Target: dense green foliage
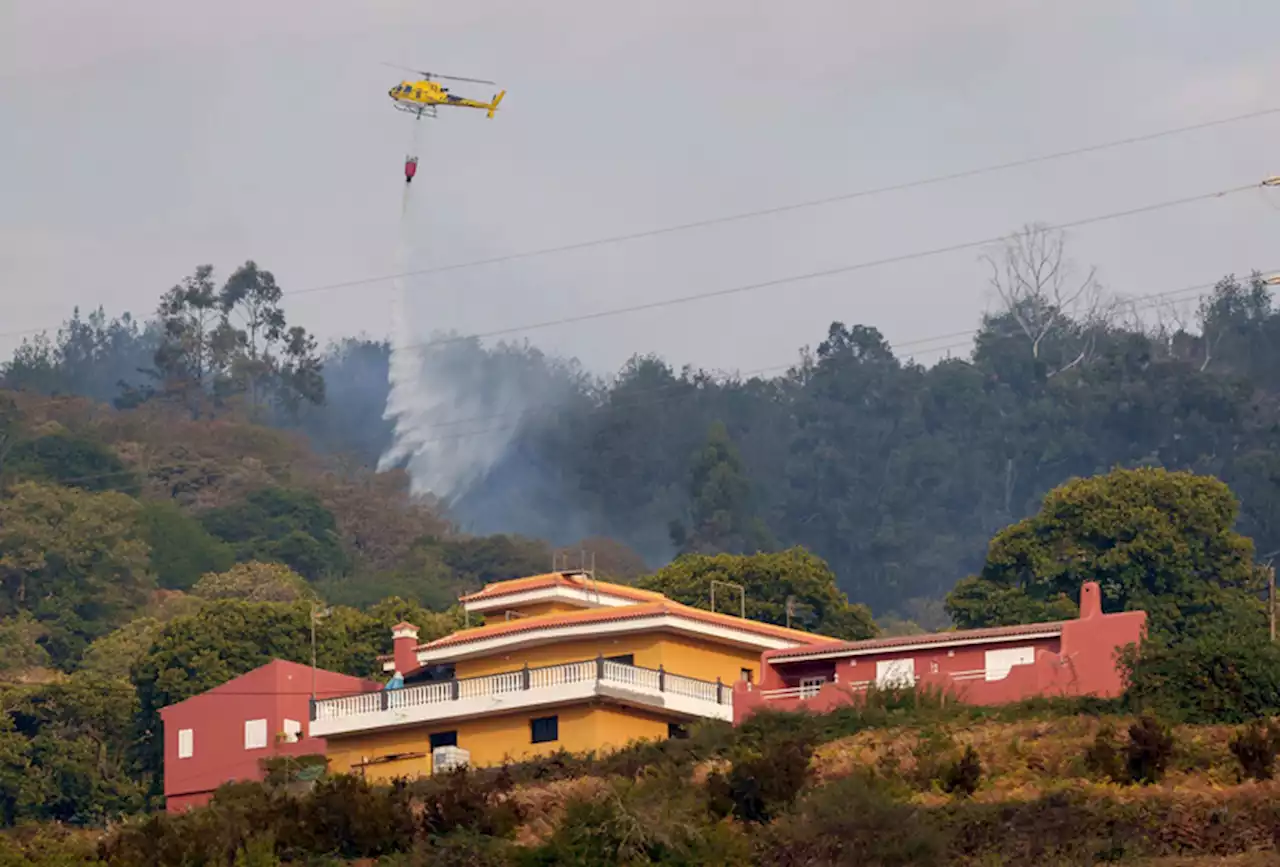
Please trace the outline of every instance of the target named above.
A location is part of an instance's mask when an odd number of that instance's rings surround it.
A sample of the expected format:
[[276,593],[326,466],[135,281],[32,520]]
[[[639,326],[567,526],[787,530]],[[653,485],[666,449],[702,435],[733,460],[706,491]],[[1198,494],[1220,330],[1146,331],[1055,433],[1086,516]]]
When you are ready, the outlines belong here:
[[710,608],[714,581],[717,611],[737,614],[744,609],[747,618],[792,627],[848,639],[871,638],[878,630],[869,609],[861,605],[852,605],[836,585],[835,576],[825,562],[802,549],[794,548],[783,552],[746,556],[729,554],[707,555],[686,554],[638,583],[642,588],[656,591],[685,604],[701,608]]
[[23,482],[13,487],[8,498],[0,499],[0,617],[28,613],[46,629],[39,641],[57,665],[67,665],[83,652],[88,642],[127,621],[146,601],[154,583],[147,569],[147,548],[136,523],[138,503],[120,492],[90,493],[76,489]]
[[[712,553],[803,546],[829,562],[850,599],[932,628],[946,623],[938,604],[959,578],[980,572],[991,535],[1035,512],[1044,494],[1073,476],[1091,476],[1118,466],[1154,465],[1218,476],[1242,497],[1238,528],[1265,552],[1280,549],[1280,411],[1270,341],[1280,329],[1280,316],[1264,283],[1226,278],[1202,306],[1198,331],[1155,327],[1092,309],[1060,309],[1042,294],[1015,298],[980,322],[970,355],[926,365],[902,358],[872,326],[837,324],[785,374],[772,379],[723,377],[638,356],[605,381],[530,347],[459,342],[443,375],[464,377],[468,393],[517,394],[529,404],[516,428],[498,422],[473,434],[501,456],[449,504],[454,517],[474,533],[516,532],[564,545],[584,536],[612,536],[640,551],[654,567],[682,550]],[[371,467],[391,444],[390,422],[385,419],[387,344],[348,338],[322,357],[326,402],[291,401],[296,413],[255,397],[261,419],[306,432],[327,450],[350,453]],[[56,336],[26,344],[2,374],[8,387],[110,398],[89,369],[134,370],[139,353],[165,342],[167,313],[142,330],[130,318],[110,323],[97,313],[88,322],[75,318]],[[183,286],[206,298],[215,331],[231,296],[202,270]],[[273,279],[254,265],[226,282],[272,296]],[[236,351],[251,358],[249,334],[235,310]],[[231,391],[248,400],[255,386],[237,373]]]
[[1233,531],[1239,503],[1228,487],[1217,479],[1154,468],[1138,468],[1072,481],[1048,493],[1038,513],[999,532],[991,542],[981,575],[960,581],[946,603],[956,623],[963,627],[1002,625],[1053,619],[1073,609],[1081,582],[1092,580],[1100,583],[1105,610],[1146,610],[1150,636],[1165,640],[1226,632],[1251,633],[1262,629],[1265,614],[1258,595],[1264,587],[1263,571],[1254,565],[1253,541]]
[[183,512],[170,501],[155,500],[145,502],[138,516],[144,537],[150,548],[150,567],[160,587],[179,590],[189,589],[203,574],[225,571],[235,562],[236,555],[231,546],[214,537],[195,519]]
[[130,494],[137,494],[137,480],[125,467],[115,452],[105,445],[86,438],[73,436],[61,430],[20,441],[10,450],[4,468],[9,475],[41,480],[92,491],[118,490]]
[[[1014,623],[1073,616],[1081,581],[1099,580],[1107,609],[1141,608],[1150,612],[1151,639],[1126,654],[1127,708],[1157,715],[1101,745],[1118,781],[1153,781],[1166,772],[1172,742],[1163,720],[1241,723],[1280,714],[1280,649],[1267,641],[1259,563],[1280,547],[1280,317],[1264,284],[1224,280],[1203,306],[1199,334],[1126,324],[1023,296],[981,322],[971,355],[925,365],[900,357],[874,327],[838,323],[782,377],[738,380],[638,356],[607,381],[530,347],[459,341],[440,372],[473,392],[514,398],[520,421],[475,432],[494,455],[447,504],[409,497],[405,473],[372,471],[388,446],[385,343],[346,339],[321,357],[308,334],[286,323],[274,277],[249,262],[219,286],[204,267],[164,296],[153,322],[75,315],[56,336],[26,342],[0,373],[0,824],[37,820],[96,826],[155,806],[160,766],[158,710],[276,658],[310,662],[313,615],[320,666],[371,677],[396,621],[410,619],[427,640],[457,627],[456,594],[593,555],[600,574],[657,590],[690,605],[736,613],[742,586],[747,616],[854,639],[878,634],[871,607],[896,629]],[[986,780],[978,758],[940,738],[900,774],[868,773],[817,786],[808,771],[815,744],[874,728],[1048,713],[1058,704],[996,709],[958,708],[915,694],[880,696],[820,718],[762,715],[736,730],[704,725],[690,738],[643,744],[601,758],[560,755],[510,769],[511,780],[470,774],[382,790],[351,779],[326,779],[306,798],[253,786],[227,788],[212,811],[134,820],[98,854],[116,863],[276,864],[279,857],[388,857],[388,863],[495,864],[991,863],[1054,853],[1085,860],[1124,852],[1235,851],[1275,822],[1274,808],[1240,796],[1222,826],[1189,847],[1159,829],[1188,815],[1209,821],[1200,805],[1053,796],[1001,806],[969,798]],[[572,798],[558,824],[529,846],[511,839],[525,812],[510,786],[587,776],[605,781],[592,795]],[[1241,774],[1265,779],[1274,766],[1275,730],[1258,725],[1237,738]],[[87,863],[81,840],[28,830],[22,850]],[[910,793],[952,798],[943,808],[909,800]]]
[[200,518],[209,533],[234,547],[238,560],[256,559],[283,562],[305,576],[314,580],[326,574],[341,573],[347,564],[338,536],[335,518],[313,493],[272,487],[252,492],[242,502],[207,511]]

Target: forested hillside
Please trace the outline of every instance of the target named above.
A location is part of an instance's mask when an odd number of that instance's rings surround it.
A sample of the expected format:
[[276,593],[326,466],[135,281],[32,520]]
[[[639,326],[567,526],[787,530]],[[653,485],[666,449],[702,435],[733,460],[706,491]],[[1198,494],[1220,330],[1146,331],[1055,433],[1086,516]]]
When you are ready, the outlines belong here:
[[[612,377],[598,377],[533,347],[447,337],[422,362],[434,377],[465,383],[466,392],[527,395],[516,411],[497,403],[481,412],[441,405],[424,436],[445,443],[437,463],[458,463],[464,446],[483,445],[486,458],[434,515],[472,533],[513,533],[567,545],[585,536],[608,537],[639,552],[654,569],[680,551],[711,553],[804,546],[829,562],[852,601],[932,627],[947,622],[940,602],[958,580],[980,568],[988,541],[999,529],[1033,512],[1045,492],[1069,478],[1137,464],[1189,469],[1225,479],[1242,501],[1238,527],[1265,554],[1280,548],[1280,404],[1280,315],[1263,280],[1224,279],[1195,313],[1185,310],[1185,291],[1141,298],[1103,293],[1088,275],[1071,275],[1059,236],[1031,228],[993,258],[999,307],[960,338],[973,344],[918,362],[890,346],[873,325],[836,323],[790,369],[775,376],[746,378],[686,368],[652,356],[637,355]],[[229,412],[306,436],[317,448],[371,469],[392,444],[386,406],[389,345],[353,336],[321,352],[306,332],[285,322],[275,278],[250,263],[221,284],[203,267],[167,295],[151,317],[76,315],[55,335],[33,339],[3,368],[4,387],[30,394],[75,394],[125,407],[176,406],[196,421]],[[199,462],[147,454],[146,460],[173,461],[165,481],[173,495],[217,505],[220,494],[191,488]],[[279,468],[256,465],[219,479],[214,491],[247,493],[254,480]],[[336,550],[319,547],[294,563],[306,575],[337,567]],[[156,434],[169,451],[191,449],[186,428]],[[391,478],[367,474],[349,497],[395,484]],[[350,545],[375,549],[399,543],[352,538]],[[125,416],[101,424],[148,427]],[[84,454],[77,473],[98,470]],[[430,521],[425,506],[413,520]]]

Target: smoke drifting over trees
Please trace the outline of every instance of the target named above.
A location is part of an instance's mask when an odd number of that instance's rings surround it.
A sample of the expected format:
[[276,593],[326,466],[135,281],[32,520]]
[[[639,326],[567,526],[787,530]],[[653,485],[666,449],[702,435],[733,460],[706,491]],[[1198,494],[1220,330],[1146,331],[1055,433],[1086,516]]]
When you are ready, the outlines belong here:
[[[960,578],[980,570],[988,541],[997,530],[1035,512],[1044,493],[1067,479],[1125,466],[1156,465],[1219,476],[1242,496],[1238,530],[1255,538],[1260,551],[1280,549],[1280,375],[1280,313],[1262,280],[1223,279],[1192,320],[1151,314],[1152,302],[1104,298],[1089,270],[1070,272],[1058,239],[1033,227],[991,258],[1003,303],[978,323],[970,355],[927,363],[899,356],[874,326],[838,322],[782,376],[746,378],[674,366],[660,358],[638,355],[607,379],[528,344],[493,344],[446,334],[420,341],[412,423],[397,440],[384,413],[388,397],[389,343],[354,337],[334,343],[322,355],[324,403],[269,407],[271,423],[304,432],[323,450],[350,454],[365,465],[407,469],[415,492],[440,498],[463,531],[521,533],[560,546],[591,535],[629,544],[657,568],[680,549],[701,552],[803,545],[829,562],[852,601],[927,624],[943,620],[939,603]],[[57,336],[27,342],[3,370],[6,387],[115,398],[108,375],[135,385],[164,335],[157,325],[96,315],[72,318]]]

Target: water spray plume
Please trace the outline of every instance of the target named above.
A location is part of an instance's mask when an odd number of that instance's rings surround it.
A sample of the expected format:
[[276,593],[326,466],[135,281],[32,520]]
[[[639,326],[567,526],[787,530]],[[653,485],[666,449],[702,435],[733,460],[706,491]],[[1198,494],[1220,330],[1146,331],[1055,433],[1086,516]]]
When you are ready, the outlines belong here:
[[[392,340],[389,367],[389,391],[384,417],[393,424],[392,444],[379,459],[379,471],[404,466],[410,475],[413,494],[430,494],[451,503],[484,477],[506,454],[517,431],[513,424],[495,424],[490,418],[527,409],[529,399],[515,381],[490,368],[488,355],[474,342],[447,341],[432,347],[424,341],[420,324],[439,316],[431,310],[417,316],[403,275],[394,281],[392,305]],[[423,253],[421,240],[431,234],[419,230],[429,166],[417,183],[404,183],[396,264],[398,274],[409,270],[414,253]],[[416,124],[410,154],[417,156]],[[430,305],[430,293],[416,293]]]

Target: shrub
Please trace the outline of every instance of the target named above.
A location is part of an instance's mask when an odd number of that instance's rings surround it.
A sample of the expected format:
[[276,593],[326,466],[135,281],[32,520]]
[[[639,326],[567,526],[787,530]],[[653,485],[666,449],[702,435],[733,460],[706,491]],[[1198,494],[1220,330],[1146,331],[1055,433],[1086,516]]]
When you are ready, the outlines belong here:
[[1121,757],[1121,752],[1115,743],[1116,733],[1114,726],[1110,723],[1105,723],[1097,733],[1093,742],[1087,750],[1085,756],[1085,765],[1089,772],[1100,778],[1123,783],[1126,779],[1125,767]]
[[96,858],[95,845],[87,835],[56,824],[33,824],[21,825],[0,835],[0,867],[18,867],[36,865],[43,867],[93,867],[107,863]]
[[967,745],[962,756],[948,767],[944,773],[942,783],[944,790],[950,793],[959,793],[969,797],[978,789],[982,774],[982,765],[979,755],[972,745]]
[[1280,725],[1275,721],[1264,722],[1256,720],[1247,727],[1237,732],[1232,738],[1229,745],[1231,751],[1241,766],[1242,775],[1259,781],[1272,779],[1276,757],[1280,750]]
[[1156,782],[1163,776],[1174,754],[1175,744],[1171,730],[1153,716],[1145,714],[1128,727],[1128,742],[1122,746],[1116,743],[1116,730],[1109,722],[1100,729],[1085,756],[1085,765],[1094,775],[1124,784],[1147,784]]
[[813,749],[811,744],[802,738],[788,737],[779,741],[766,744],[758,751],[749,748],[735,756],[728,774],[717,771],[709,776],[707,783],[709,809],[717,815],[733,815],[743,821],[754,823],[768,823],[778,814],[792,805],[807,781]]
[[1128,686],[1126,697],[1132,708],[1159,713],[1164,718],[1193,724],[1230,723],[1240,724],[1252,719],[1280,715],[1280,645],[1269,642],[1265,636],[1229,634],[1213,638],[1180,642],[1174,646],[1150,640],[1137,649],[1130,648],[1119,658]]
[[932,812],[894,799],[887,786],[868,773],[849,776],[810,791],[791,811],[763,830],[757,840],[757,862],[778,867],[804,867],[812,864],[891,867],[925,867],[947,863],[948,833]]
[[521,863],[532,865],[574,864],[583,867],[650,864],[733,867],[750,862],[750,850],[744,837],[732,824],[713,821],[697,793],[677,775],[661,774],[639,781],[617,780],[603,796],[570,802],[557,829],[543,845],[526,853]]
[[1129,727],[1129,743],[1126,750],[1128,782],[1146,784],[1157,782],[1163,775],[1173,755],[1174,749],[1174,738],[1170,729],[1150,715],[1144,715]]
[[330,853],[348,858],[375,857],[412,848],[415,837],[415,824],[407,787],[401,780],[388,787],[376,787],[357,777],[343,775],[320,780],[307,798],[296,801],[296,809],[290,817],[297,820],[285,822],[281,828],[280,843],[286,850],[299,853]]
[[503,767],[496,774],[480,775],[463,766],[445,774],[422,779],[413,786],[413,793],[421,802],[419,824],[428,837],[440,836],[456,830],[472,832],[492,837],[506,837],[513,833],[523,817],[509,797],[514,787],[514,781],[508,769]]

